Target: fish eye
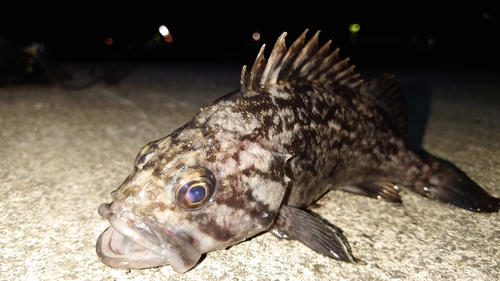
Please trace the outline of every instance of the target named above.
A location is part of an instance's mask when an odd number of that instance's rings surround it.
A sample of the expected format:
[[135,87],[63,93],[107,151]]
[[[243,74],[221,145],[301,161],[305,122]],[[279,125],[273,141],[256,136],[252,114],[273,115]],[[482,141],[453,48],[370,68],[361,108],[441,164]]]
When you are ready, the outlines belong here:
[[197,204],[203,200],[206,196],[207,195],[206,184],[202,183],[204,184],[198,184],[194,186],[190,187],[186,194],[186,200],[193,204]]
[[197,210],[203,206],[212,199],[216,189],[215,177],[211,171],[202,167],[188,167],[182,172],[177,181],[178,185],[175,196],[177,204],[182,208],[188,210]]

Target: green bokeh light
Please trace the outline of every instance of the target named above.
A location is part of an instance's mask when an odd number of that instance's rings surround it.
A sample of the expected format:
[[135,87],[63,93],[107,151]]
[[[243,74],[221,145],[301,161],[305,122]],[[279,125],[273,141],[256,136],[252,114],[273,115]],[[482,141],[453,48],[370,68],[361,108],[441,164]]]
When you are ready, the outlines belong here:
[[360,25],[355,23],[354,24],[350,24],[349,26],[349,30],[354,33],[358,32],[360,28]]

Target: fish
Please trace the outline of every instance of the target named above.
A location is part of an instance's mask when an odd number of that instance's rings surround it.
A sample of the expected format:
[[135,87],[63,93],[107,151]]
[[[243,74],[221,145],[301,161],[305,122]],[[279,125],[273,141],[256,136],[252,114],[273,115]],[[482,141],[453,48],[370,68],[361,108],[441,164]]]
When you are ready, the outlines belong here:
[[340,59],[338,48],[330,52],[331,41],[319,45],[319,31],[306,41],[307,29],[288,48],[285,43],[286,31],[279,37],[266,61],[264,54],[265,44],[261,48],[250,71],[244,66],[241,73],[240,88],[219,98],[199,111],[191,120],[165,137],[145,145],[135,158],[133,171],[111,195],[114,201],[100,205],[97,212],[111,224],[98,238],[96,246],[97,255],[103,263],[113,268],[136,269],[170,265],[175,272],[183,273],[195,267],[203,255],[211,251],[224,249],[267,231],[281,239],[298,240],[311,249],[335,260],[357,263],[350,246],[339,228],[318,216],[308,208],[329,191],[338,190],[401,204],[400,188],[406,188],[424,196],[474,212],[499,212],[500,200],[491,195],[451,163],[408,145],[407,112],[402,88],[392,75],[385,74],[370,81],[364,81],[349,63],[349,58]]

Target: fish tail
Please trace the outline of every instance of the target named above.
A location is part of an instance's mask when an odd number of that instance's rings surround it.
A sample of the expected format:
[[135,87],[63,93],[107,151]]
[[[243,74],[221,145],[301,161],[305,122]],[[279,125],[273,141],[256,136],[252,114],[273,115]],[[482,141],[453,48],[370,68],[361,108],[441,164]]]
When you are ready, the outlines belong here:
[[425,153],[423,164],[420,168],[420,172],[416,176],[413,186],[408,186],[414,191],[427,197],[455,205],[462,208],[475,212],[498,212],[500,208],[500,199],[494,197],[489,194],[463,172],[458,168],[449,162]]

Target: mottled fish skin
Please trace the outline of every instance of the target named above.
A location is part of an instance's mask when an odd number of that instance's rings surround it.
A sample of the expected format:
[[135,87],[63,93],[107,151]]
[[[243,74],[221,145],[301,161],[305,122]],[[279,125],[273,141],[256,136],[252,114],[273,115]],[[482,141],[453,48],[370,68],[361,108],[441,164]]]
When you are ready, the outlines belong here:
[[423,195],[478,212],[497,212],[500,200],[491,196],[454,166],[428,154],[411,150],[406,143],[406,116],[403,96],[399,85],[392,76],[386,75],[365,83],[345,59],[339,60],[338,51],[329,52],[330,41],[322,46],[317,45],[319,32],[306,42],[306,30],[288,49],[285,45],[285,32],[278,40],[268,60],[263,59],[264,45],[250,72],[243,68],[240,89],[226,95],[201,110],[193,119],[164,138],[147,144],[136,157],[133,172],[112,195],[114,202],[99,207],[99,214],[110,221],[111,226],[99,237],[96,250],[104,263],[117,268],[143,268],[170,264],[176,272],[184,272],[195,266],[201,254],[233,245],[266,230],[281,238],[300,240],[310,248],[333,258],[350,262],[355,261],[341,232],[304,209],[333,188],[399,203],[398,185],[407,187]]

